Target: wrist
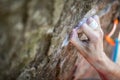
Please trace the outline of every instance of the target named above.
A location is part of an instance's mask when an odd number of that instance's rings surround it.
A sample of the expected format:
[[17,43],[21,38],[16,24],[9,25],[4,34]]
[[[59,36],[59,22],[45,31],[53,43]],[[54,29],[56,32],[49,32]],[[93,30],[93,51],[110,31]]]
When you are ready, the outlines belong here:
[[100,54],[102,54],[101,57],[100,57],[97,59],[95,64],[97,64],[93,66],[97,69],[96,70],[106,75],[107,73],[107,75],[110,74],[108,75],[115,74],[113,72],[115,71],[112,69],[115,69],[115,66],[113,65],[115,65],[107,56],[104,52],[102,53]]
[[100,56],[95,59],[97,60],[94,60],[93,66],[98,70],[105,73],[109,72],[110,68],[109,70],[110,66],[110,64],[111,64],[109,59],[105,53],[103,52],[99,53],[102,55],[98,55]]
[[[119,80],[115,78],[119,78],[120,80],[120,74],[119,76],[120,72],[120,71],[119,67],[120,69],[119,65],[116,64],[112,61],[105,55],[102,55],[105,57],[102,57],[102,58],[98,60],[98,65],[93,66],[96,68],[96,69],[98,73],[103,74],[101,75],[105,78],[106,76],[107,79],[104,79],[106,80],[108,79],[113,80]],[[105,54],[105,53],[104,52],[104,54]]]

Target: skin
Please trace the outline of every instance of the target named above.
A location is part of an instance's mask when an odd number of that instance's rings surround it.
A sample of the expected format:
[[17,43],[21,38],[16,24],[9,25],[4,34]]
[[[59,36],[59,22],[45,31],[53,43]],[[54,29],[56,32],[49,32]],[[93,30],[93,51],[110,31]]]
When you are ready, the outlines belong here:
[[[77,49],[82,56],[94,67],[100,76],[102,80],[120,80],[120,66],[111,61],[106,55],[104,51],[103,44],[103,37],[104,35],[102,30],[101,27],[100,23],[99,18],[96,14],[95,16],[89,18],[86,22],[81,25],[80,29],[76,28],[74,29],[73,30],[71,36],[70,41]],[[87,40],[83,42],[84,41],[79,40],[78,35],[80,30],[88,37],[88,40]],[[96,29],[93,29],[89,26],[90,24],[94,19],[97,22],[98,26]],[[96,26],[94,25],[93,25],[91,26]]]

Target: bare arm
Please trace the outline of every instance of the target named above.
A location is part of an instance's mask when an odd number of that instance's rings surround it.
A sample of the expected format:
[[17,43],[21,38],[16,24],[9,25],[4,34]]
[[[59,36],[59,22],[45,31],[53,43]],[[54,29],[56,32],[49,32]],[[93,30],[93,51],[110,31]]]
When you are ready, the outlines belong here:
[[[104,52],[103,53],[99,53],[97,54],[102,54],[104,55],[98,58],[97,57],[95,58],[92,56],[90,56],[83,53],[85,52],[81,52],[81,47],[80,49],[81,43],[79,43],[76,47],[81,54],[83,54],[85,59],[94,67],[99,74],[102,80],[119,80],[120,78],[120,66],[114,63],[106,56]],[[89,53],[88,51],[87,53]]]
[[[71,40],[70,40],[73,45],[77,48],[80,53],[81,54],[82,54],[85,59],[94,67],[99,74],[102,80],[119,80],[120,78],[120,66],[116,64],[109,59],[104,52],[103,45],[103,32],[102,32],[99,20],[99,17],[98,16],[94,16],[93,18],[88,19],[88,21],[81,26],[81,30],[85,33],[89,40],[89,41],[83,43],[83,42],[79,40],[78,36],[77,29],[74,29],[71,37]],[[91,24],[93,21],[94,19],[97,23],[98,24],[96,29],[92,30],[94,29],[90,28],[95,26],[95,23],[94,25],[92,24],[91,26]]]

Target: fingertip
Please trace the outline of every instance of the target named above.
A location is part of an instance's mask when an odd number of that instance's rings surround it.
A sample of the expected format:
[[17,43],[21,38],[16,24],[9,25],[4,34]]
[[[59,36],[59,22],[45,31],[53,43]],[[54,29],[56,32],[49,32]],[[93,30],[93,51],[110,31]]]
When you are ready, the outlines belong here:
[[94,15],[93,18],[99,18],[99,16],[98,15]]
[[82,28],[87,27],[87,24],[85,23],[84,22],[81,26]]
[[83,23],[81,26],[83,31],[87,32],[85,31],[89,29],[89,27],[87,23]]
[[76,35],[77,35],[77,30],[75,29],[73,29],[73,34]]
[[89,25],[93,20],[93,18],[91,17],[87,19],[87,24]]
[[98,15],[94,15],[93,18],[97,23],[101,22],[99,20],[99,16]]

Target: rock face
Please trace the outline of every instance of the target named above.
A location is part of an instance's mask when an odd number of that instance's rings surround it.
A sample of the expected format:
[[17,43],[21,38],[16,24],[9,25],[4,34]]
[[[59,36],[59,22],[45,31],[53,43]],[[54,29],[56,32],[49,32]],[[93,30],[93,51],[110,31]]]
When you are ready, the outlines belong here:
[[[78,79],[87,78],[99,78],[96,72],[87,62],[77,51],[70,43],[67,47],[62,47],[62,44],[65,39],[66,35],[70,33],[73,28],[91,9],[95,8],[96,13],[97,12],[104,8],[108,3],[112,3],[112,6],[109,12],[100,19],[101,20],[101,24],[105,34],[106,34],[111,30],[113,23],[114,18],[116,18],[119,14],[120,16],[120,1],[104,0],[51,0],[0,0],[0,65],[1,63],[0,70],[0,80],[72,80],[72,76],[71,76],[74,69],[75,68],[80,73]],[[112,48],[111,44],[110,46],[105,40],[104,43],[105,51],[109,57],[111,56]],[[117,30],[113,36],[113,38],[117,37],[120,27],[120,25],[118,25]],[[76,63],[80,68],[79,69],[75,67]]]

